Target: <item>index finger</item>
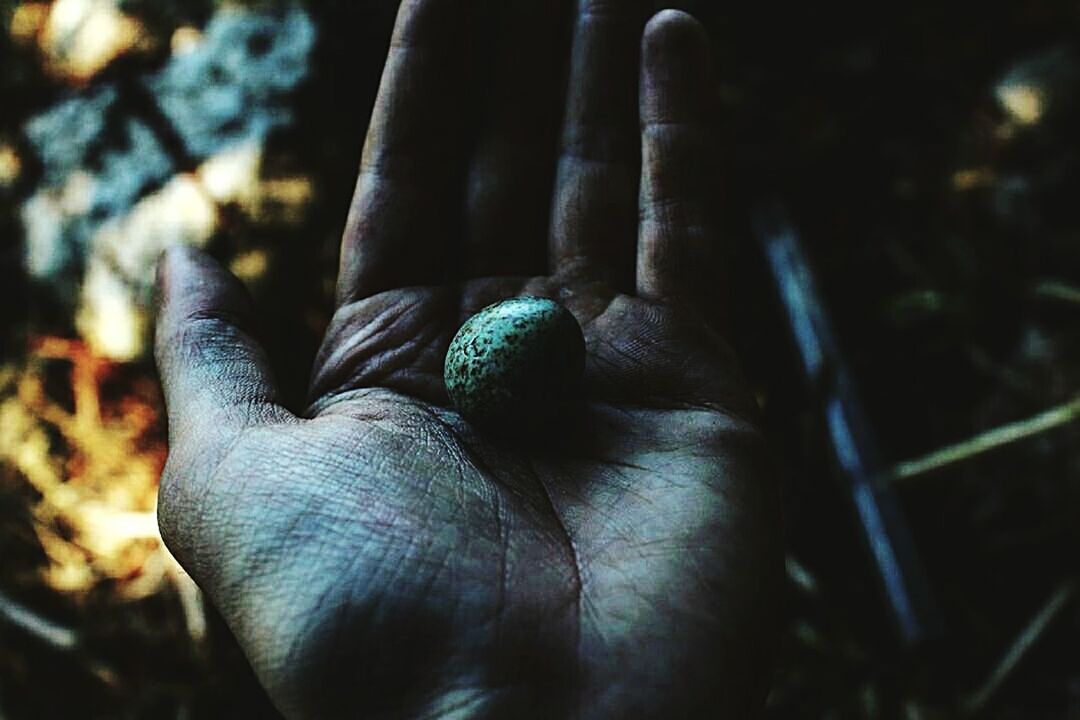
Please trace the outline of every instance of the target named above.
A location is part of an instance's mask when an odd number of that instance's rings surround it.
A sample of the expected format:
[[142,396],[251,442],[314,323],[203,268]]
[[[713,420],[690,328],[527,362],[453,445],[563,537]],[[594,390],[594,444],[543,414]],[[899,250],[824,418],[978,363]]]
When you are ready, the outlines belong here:
[[470,13],[477,11],[476,3],[465,4],[454,0],[402,0],[373,113],[365,141],[360,171],[342,244],[337,294],[339,306],[393,288],[441,281],[460,233],[460,186],[466,147],[465,131],[472,102],[468,83]]

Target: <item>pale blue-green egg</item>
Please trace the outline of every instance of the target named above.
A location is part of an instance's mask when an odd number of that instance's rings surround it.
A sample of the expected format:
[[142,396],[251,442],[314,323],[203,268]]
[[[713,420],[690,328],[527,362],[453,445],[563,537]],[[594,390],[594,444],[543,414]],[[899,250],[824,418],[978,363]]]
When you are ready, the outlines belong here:
[[444,367],[445,384],[450,398],[463,416],[475,423],[509,434],[555,420],[577,394],[581,382],[585,357],[585,345],[581,327],[571,313],[559,303],[546,298],[526,296],[506,300],[484,308],[463,325],[449,346]]

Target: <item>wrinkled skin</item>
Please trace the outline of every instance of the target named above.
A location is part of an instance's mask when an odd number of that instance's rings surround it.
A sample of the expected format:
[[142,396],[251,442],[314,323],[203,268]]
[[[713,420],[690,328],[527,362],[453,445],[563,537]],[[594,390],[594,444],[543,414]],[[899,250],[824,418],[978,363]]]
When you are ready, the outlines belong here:
[[[254,309],[239,282],[203,253],[177,248],[159,266],[158,358],[169,408],[170,455],[161,486],[159,519],[168,546],[221,611],[274,702],[288,718],[537,717],[752,717],[761,711],[773,643],[780,563],[773,488],[751,398],[715,326],[716,233],[708,212],[713,187],[707,38],[695,20],[674,10],[649,18],[645,2],[506,0],[492,16],[471,16],[451,0],[403,1],[343,242],[338,307],[312,374],[310,407],[298,414],[280,406],[265,355],[250,331]],[[583,406],[551,435],[509,441],[483,435],[449,408],[441,375],[446,347],[465,318],[490,302],[524,293],[563,301],[583,326],[588,349]],[[573,24],[568,91],[562,96],[558,58],[564,22]]]

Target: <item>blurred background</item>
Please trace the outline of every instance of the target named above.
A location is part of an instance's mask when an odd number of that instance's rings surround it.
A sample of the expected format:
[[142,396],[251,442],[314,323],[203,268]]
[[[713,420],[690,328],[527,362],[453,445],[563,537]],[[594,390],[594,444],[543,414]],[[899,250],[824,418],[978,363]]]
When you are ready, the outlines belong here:
[[[1080,718],[1080,603],[1076,598],[1080,520],[1080,179],[1080,4],[1048,0],[1009,4],[917,1],[855,12],[826,4],[800,9],[701,1],[680,3],[700,16],[715,37],[724,125],[726,182],[716,195],[725,208],[735,294],[733,340],[759,396],[785,486],[789,593],[785,640],[768,707],[772,718]],[[161,545],[154,516],[156,484],[166,453],[161,399],[149,350],[154,264],[161,248],[176,241],[205,247],[250,286],[267,321],[263,337],[293,398],[301,397],[306,370],[330,313],[337,249],[367,121],[396,8],[395,0],[250,3],[209,0],[0,0],[0,719],[276,717],[215,613]]]

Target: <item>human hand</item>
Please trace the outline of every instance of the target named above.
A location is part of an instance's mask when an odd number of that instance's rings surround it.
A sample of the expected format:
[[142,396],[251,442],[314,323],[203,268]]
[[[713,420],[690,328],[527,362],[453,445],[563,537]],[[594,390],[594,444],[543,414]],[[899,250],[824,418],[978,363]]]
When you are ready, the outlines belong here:
[[[219,608],[276,704],[288,717],[747,717],[759,712],[767,681],[781,566],[771,477],[750,397],[702,302],[714,281],[717,234],[708,209],[712,180],[707,37],[695,20],[670,10],[653,18],[642,36],[647,2],[582,0],[572,16],[548,0],[501,2],[503,29],[473,36],[472,5],[442,0],[405,0],[401,6],[343,243],[337,309],[314,367],[310,408],[296,415],[280,405],[265,355],[249,331],[253,308],[238,281],[197,250],[172,250],[161,263],[157,352],[169,410],[170,454],[160,490],[159,519],[168,546]],[[449,408],[441,373],[446,348],[462,321],[488,303],[523,293],[557,298],[581,321],[588,346],[584,407],[558,434],[514,443],[484,436]],[[566,117],[559,132],[558,29],[566,16],[575,18]],[[639,127],[637,63],[641,46]]]

